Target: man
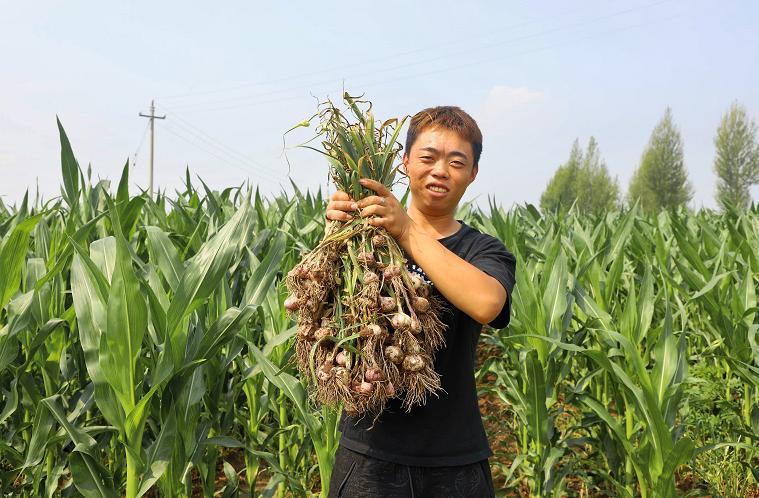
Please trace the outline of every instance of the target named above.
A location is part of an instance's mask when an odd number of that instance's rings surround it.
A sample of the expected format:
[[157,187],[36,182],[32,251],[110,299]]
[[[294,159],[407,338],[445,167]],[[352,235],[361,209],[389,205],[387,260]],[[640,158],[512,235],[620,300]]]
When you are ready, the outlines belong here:
[[492,455],[479,412],[474,374],[476,347],[482,325],[489,324],[497,328],[505,327],[509,321],[512,291],[515,281],[515,258],[498,239],[479,232],[454,218],[458,202],[477,176],[483,136],[473,118],[457,107],[443,106],[422,110],[411,119],[402,164],[409,181],[411,198],[407,212],[387,187],[373,180],[362,179],[361,184],[377,193],[357,202],[340,190],[332,196],[326,214],[328,219],[347,221],[356,216],[370,217],[369,224],[384,227],[398,242],[406,254],[409,270],[419,273],[451,312],[441,317],[447,325],[446,346],[436,353],[435,370],[441,375],[442,392],[406,413],[398,399],[392,399],[372,427],[373,417],[353,418],[344,413],[341,422],[342,435],[330,484],[330,497],[494,497],[488,457]]

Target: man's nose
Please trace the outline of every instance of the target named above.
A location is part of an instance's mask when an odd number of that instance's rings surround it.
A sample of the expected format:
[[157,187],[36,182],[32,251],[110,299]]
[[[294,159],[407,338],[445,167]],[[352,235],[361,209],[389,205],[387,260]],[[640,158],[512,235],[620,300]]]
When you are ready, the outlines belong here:
[[449,175],[448,170],[448,166],[444,160],[440,160],[435,162],[434,167],[432,171],[432,175],[436,177],[447,178]]

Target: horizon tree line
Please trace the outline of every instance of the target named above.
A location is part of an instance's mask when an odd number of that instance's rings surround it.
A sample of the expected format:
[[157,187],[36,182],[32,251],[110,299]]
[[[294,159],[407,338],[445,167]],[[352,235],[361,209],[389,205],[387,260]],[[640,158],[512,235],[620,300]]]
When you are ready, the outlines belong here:
[[[568,160],[557,168],[540,198],[540,208],[545,212],[569,209],[573,204],[580,212],[597,213],[620,208],[638,202],[643,210],[649,212],[686,205],[693,198],[693,189],[684,160],[682,136],[673,119],[671,107],[667,107],[663,116],[654,129],[629,182],[626,194],[623,199],[618,179],[610,175],[595,138],[591,136],[584,151],[577,138],[573,143]],[[749,188],[759,183],[759,142],[756,122],[748,114],[744,106],[735,101],[722,117],[714,137],[715,153],[713,168],[717,178],[715,198],[722,209],[732,206],[739,209],[746,209],[752,202]]]

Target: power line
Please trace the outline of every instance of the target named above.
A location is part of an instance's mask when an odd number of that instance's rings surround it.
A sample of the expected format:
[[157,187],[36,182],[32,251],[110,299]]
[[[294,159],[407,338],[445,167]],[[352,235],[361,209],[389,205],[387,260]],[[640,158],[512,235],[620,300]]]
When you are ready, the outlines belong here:
[[[518,42],[594,23],[598,21],[625,15],[635,11],[649,8],[674,1],[672,0],[660,0],[654,2],[625,9],[560,26],[530,34],[490,43],[482,44],[430,58],[408,62],[403,64],[378,69],[375,65],[371,72],[367,72],[353,76],[352,78],[377,75],[376,74],[405,69],[409,67],[417,67],[423,64],[447,59],[452,55],[465,55],[473,52],[473,51],[505,46]],[[270,101],[261,101],[249,102],[251,99],[282,94],[306,88],[313,88],[335,83],[335,77],[329,79],[256,94],[252,95],[232,97],[202,102],[176,104],[172,107],[176,109],[188,110],[192,108],[222,104],[240,103],[240,105],[268,103]],[[272,102],[291,100],[295,98],[285,97]],[[228,109],[232,107],[224,107],[218,110]],[[365,64],[356,64],[352,67],[359,66]],[[215,107],[209,110],[217,110]]]
[[[438,74],[506,59],[512,57],[529,54],[557,47],[562,47],[578,41],[593,39],[652,24],[649,20],[649,22],[636,24],[607,31],[562,41],[534,49],[491,57],[484,58],[471,62],[448,66],[444,68],[409,74],[395,78],[380,80],[370,80],[366,83],[360,83],[354,85],[363,89],[369,87],[413,79],[434,74]],[[279,102],[298,100],[304,98],[303,96],[293,96],[278,99],[241,103],[231,106],[215,107],[192,110],[196,112],[206,112],[232,110],[247,107]],[[667,21],[682,15],[678,14],[661,19],[655,22]]]
[[252,158],[226,145],[186,120],[173,113],[171,117],[177,119],[172,123],[177,126],[184,132],[203,142],[208,146],[243,164],[248,168],[256,169],[256,173],[267,177],[271,180],[277,181],[282,178],[276,174],[276,171],[261,164]]
[[136,166],[137,162],[137,158],[142,146],[144,143],[145,138],[149,129],[149,122],[146,126],[139,143],[137,148],[133,156],[132,166],[133,168]]
[[[172,135],[189,144],[211,155],[223,163],[241,170],[250,175],[251,171],[248,165],[241,165],[230,158],[226,158],[218,154],[212,149],[201,145],[194,140],[188,138],[179,133],[171,127],[168,126],[163,129]],[[263,175],[260,178],[273,185],[281,186],[281,181],[275,180]]]
[[[587,40],[610,34],[615,34],[651,24],[649,23],[639,23],[598,34],[590,35],[552,44],[535,49],[507,55],[500,57],[484,59],[437,70],[414,74],[392,79],[370,82],[360,86],[363,88],[380,85],[392,84],[401,81],[433,74],[441,73],[475,65],[492,62],[496,60],[532,53],[560,46],[564,46],[568,43]],[[199,145],[194,141],[185,138],[170,130],[170,132],[179,138],[206,152],[228,164],[246,171],[249,165],[250,158],[219,142],[181,117],[177,116],[174,125],[182,125],[182,120],[222,146],[216,145],[183,126],[187,132],[192,133],[206,143],[240,163],[245,164],[244,168]],[[261,172],[271,184],[278,182],[266,172]],[[670,17],[658,20],[658,22],[667,21],[679,16],[675,15]]]
[[[566,45],[575,42],[598,38],[598,34],[595,34],[556,43],[535,49],[486,59],[430,71],[422,73],[413,74],[409,76],[371,82],[364,84],[358,84],[362,88],[369,88],[373,86],[391,84],[396,82],[450,71],[492,62],[505,59],[516,56],[525,55]],[[642,23],[614,29],[603,33],[601,35],[615,34],[649,25],[652,23]],[[681,16],[683,14],[678,14],[657,20],[658,22],[667,21]]]
[[[442,47],[455,46],[461,46],[460,40],[445,42],[395,53],[348,65],[341,65],[279,78],[244,84],[230,87],[163,96],[160,100],[173,100],[202,95],[208,95],[218,93],[224,93],[243,89],[301,79],[302,78],[337,71],[345,72],[345,70],[368,65],[376,67],[378,62],[387,60],[394,61],[403,56],[430,51],[439,52]],[[512,31],[519,28],[548,20],[563,19],[569,14],[576,13],[578,9],[568,9],[550,16],[509,25],[489,32],[478,38],[483,39],[490,36]],[[629,9],[634,10],[654,6],[671,0],[658,1]]]
[[[347,69],[369,65],[376,66],[378,61],[393,60],[408,55],[433,50],[438,50],[443,47],[461,44],[457,41],[445,43],[439,44],[396,53],[382,57],[374,58],[372,60],[353,64],[337,66],[284,77],[275,79],[262,81],[219,89],[194,92],[164,96],[160,99],[167,100],[171,100],[184,98],[199,95],[207,95],[217,93],[222,93],[259,86],[267,85],[300,79],[306,77],[327,73],[334,71],[343,71]],[[503,32],[536,23],[538,19],[508,26],[492,32],[490,34]]]
[[[239,169],[243,170],[250,174],[254,174],[272,182],[277,182],[283,179],[266,171],[262,171],[250,163],[235,156],[215,145],[211,142],[203,139],[185,128],[180,128],[172,127],[172,133],[176,136],[182,135],[183,140],[190,142],[198,148],[213,155],[218,158],[223,160],[228,164],[233,165]],[[191,137],[187,138],[187,133],[190,133]],[[204,145],[198,144],[198,139]]]
[[[240,107],[248,107],[269,104],[294,101],[295,100],[300,100],[313,97],[304,95],[302,92],[295,94],[295,93],[279,98],[264,100],[249,102],[245,102],[235,105],[229,105],[220,107],[202,108],[190,108],[182,109],[182,112],[204,112],[222,110],[236,109]],[[319,85],[315,86],[326,86],[326,82]],[[337,84],[337,81],[332,81],[331,84]],[[315,88],[312,85],[310,89]],[[342,83],[343,79],[339,81]]]
[[[536,48],[498,56],[484,58],[435,70],[407,74],[391,79],[368,81],[361,87],[369,87],[396,83],[400,81],[446,72],[536,52],[580,41],[597,38],[653,24],[652,21],[648,21],[585,36],[562,40],[555,43]],[[213,148],[212,150],[201,146],[195,141],[179,135],[175,130],[169,132],[177,137],[208,153],[227,164],[246,171],[254,161],[244,154],[218,141],[185,119],[178,116],[174,124],[181,127],[185,133],[190,133]],[[282,98],[266,100],[245,104],[200,110],[207,112],[217,110],[233,109],[282,101],[301,99],[301,96],[286,96]],[[267,171],[258,171],[264,178],[273,184],[276,182]],[[637,9],[633,8],[600,17],[599,18],[613,17]],[[660,19],[653,22],[665,22],[683,14],[679,14]],[[214,150],[219,151],[223,154],[232,158],[234,163],[212,151]],[[672,0],[666,0],[647,5],[649,6],[662,4]],[[176,115],[174,108],[162,107]],[[236,163],[242,163],[244,167],[240,166]],[[267,169],[259,164],[258,166]]]
[[[234,162],[229,159],[219,155],[211,149],[199,144],[195,141],[186,137],[179,133],[178,133],[170,127],[166,127],[165,131],[177,138],[214,157],[226,165],[231,166],[248,174],[251,173],[249,169]],[[270,181],[267,177],[265,180]]]
[[165,106],[162,107],[170,112],[174,118],[185,125],[216,144],[220,147],[240,157],[246,161],[253,163],[264,169],[270,169],[263,165],[253,158],[223,143],[190,122],[172,109]]

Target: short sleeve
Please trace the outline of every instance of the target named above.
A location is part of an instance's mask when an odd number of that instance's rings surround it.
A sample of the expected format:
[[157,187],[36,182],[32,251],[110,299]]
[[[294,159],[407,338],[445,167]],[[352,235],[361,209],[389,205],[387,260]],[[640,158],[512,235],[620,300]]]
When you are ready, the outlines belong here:
[[509,252],[501,241],[489,235],[484,235],[482,242],[474,248],[473,255],[469,262],[476,267],[494,278],[507,290],[507,298],[501,311],[495,319],[488,324],[492,327],[498,329],[506,327],[510,321],[512,298],[512,292],[515,285],[516,257]]

